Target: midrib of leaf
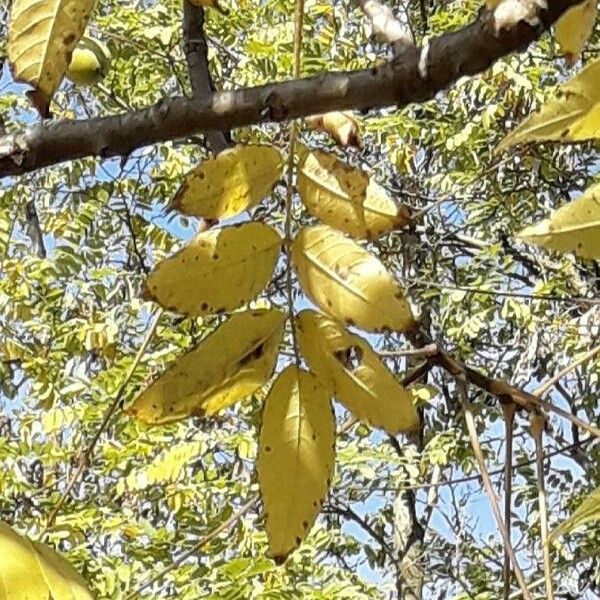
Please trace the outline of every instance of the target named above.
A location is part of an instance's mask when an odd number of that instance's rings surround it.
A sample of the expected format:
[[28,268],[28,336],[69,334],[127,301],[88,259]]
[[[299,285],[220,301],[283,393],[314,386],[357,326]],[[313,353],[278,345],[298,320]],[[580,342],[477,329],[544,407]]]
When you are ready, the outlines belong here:
[[[354,295],[366,303],[368,303],[368,298],[362,294],[362,292],[354,287],[350,286],[347,282],[326,266],[318,257],[314,257],[308,252],[303,252],[305,258],[319,270],[331,279],[335,281]],[[325,248],[322,252],[327,252]]]
[[586,231],[590,229],[592,230],[600,227],[600,220],[597,220],[581,225],[562,226],[556,229],[550,230],[544,233],[539,233],[535,232],[524,234],[523,237],[532,238],[566,235],[570,233]]
[[362,211],[370,212],[385,218],[393,218],[395,215],[385,212],[370,204],[366,204],[367,199],[366,191],[368,188],[368,181],[365,190],[365,197],[363,202],[355,202],[352,197],[338,189],[331,187],[322,180],[310,175],[305,170],[301,173],[316,186],[336,197],[342,202],[346,202],[353,206],[357,204],[364,210]]

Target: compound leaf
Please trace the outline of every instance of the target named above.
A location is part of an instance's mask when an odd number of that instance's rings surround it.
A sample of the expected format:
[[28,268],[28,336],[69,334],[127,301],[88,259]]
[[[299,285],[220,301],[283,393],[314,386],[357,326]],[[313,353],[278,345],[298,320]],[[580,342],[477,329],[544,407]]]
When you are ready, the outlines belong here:
[[348,325],[355,325],[365,330],[375,332],[387,330],[404,331],[414,326],[415,322],[401,286],[386,270],[381,262],[354,242],[325,224],[302,229],[293,242],[292,255],[299,281],[305,293],[327,314]]
[[264,309],[246,311],[234,314],[201,342],[198,346],[181,357],[143,392],[139,396],[125,412],[148,424],[162,424],[186,418],[192,415],[211,415],[252,394],[264,385],[271,376],[275,367],[285,319],[282,311]]
[[566,252],[572,252],[584,258],[600,258],[600,183],[591,187],[579,198],[568,203],[557,210],[547,219],[535,225],[523,229],[517,236],[524,241],[541,246],[548,249]]
[[269,543],[269,553],[279,564],[298,546],[311,529],[327,494],[333,472],[335,456],[335,421],[329,394],[323,389],[313,375],[294,366],[288,366],[277,378],[265,401],[262,419],[257,466],[260,489],[265,509],[266,527]]
[[282,158],[279,150],[271,146],[251,145],[241,145],[225,150],[216,156],[203,162],[187,174],[181,186],[171,201],[169,207],[185,214],[210,219],[218,219],[234,216],[253,207],[269,193],[282,174]]
[[373,239],[407,224],[410,216],[407,208],[398,204],[366,173],[339,160],[334,156],[321,151],[315,151],[304,154],[299,165],[297,188],[303,202],[311,214],[326,224],[348,234],[353,237],[363,239]]
[[325,388],[361,420],[375,427],[381,428],[393,435],[414,430],[419,426],[419,418],[410,392],[400,385],[388,368],[381,362],[367,342],[359,337],[345,330],[340,324],[324,315],[311,310],[303,310],[297,318],[297,331],[299,347],[311,370]]
[[49,116],[49,103],[67,71],[73,50],[82,36],[95,4],[95,0],[15,0],[12,6],[9,29],[7,51],[14,78],[32,86],[33,90],[28,94],[41,116],[45,117]]
[[199,316],[233,311],[247,303],[263,290],[271,278],[280,252],[281,238],[277,231],[268,225],[258,222],[250,222],[200,233],[178,253],[160,263],[149,275],[144,286],[144,297],[155,301],[168,310],[191,316]]

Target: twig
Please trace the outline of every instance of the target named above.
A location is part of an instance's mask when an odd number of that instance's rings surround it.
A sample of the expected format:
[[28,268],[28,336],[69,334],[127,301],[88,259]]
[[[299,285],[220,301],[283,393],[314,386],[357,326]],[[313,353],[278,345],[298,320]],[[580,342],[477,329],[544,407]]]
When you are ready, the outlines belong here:
[[543,434],[546,422],[544,417],[540,415],[532,415],[531,429],[535,444],[538,492],[540,519],[541,540],[543,549],[544,575],[546,586],[547,600],[554,600],[552,577],[552,569],[550,557],[550,549],[548,541],[548,519],[545,486],[545,482],[543,458]]
[[487,495],[507,552],[512,563],[516,578],[522,591],[525,600],[532,600],[532,597],[528,590],[523,574],[517,561],[507,529],[502,517],[498,503],[493,490],[492,483],[485,462],[478,436],[473,415],[466,391],[466,384],[465,380],[457,377],[456,381],[458,389],[460,402],[463,409],[468,432],[475,457],[478,464],[484,488]]
[[211,531],[204,536],[191,548],[172,561],[169,565],[145,581],[142,585],[132,592],[127,595],[124,600],[132,600],[137,597],[145,589],[152,584],[161,579],[170,572],[177,568],[183,561],[199,552],[204,546],[212,541],[218,536],[229,529],[234,525],[252,508],[258,503],[258,496],[253,496],[237,511]]
[[[193,99],[200,101],[205,101],[211,98],[214,91],[214,87],[208,64],[208,48],[204,28],[205,15],[203,7],[192,5],[188,0],[184,0],[183,25],[184,47]],[[231,146],[231,139],[229,134],[217,131],[206,131],[206,138],[212,150],[216,154]]]
[[77,467],[68,482],[61,496],[48,517],[47,521],[40,535],[41,540],[51,526],[74,486],[79,479],[90,462],[92,456],[96,446],[101,436],[109,425],[115,412],[120,405],[122,401],[125,390],[133,375],[155,332],[162,313],[162,309],[158,309],[155,314],[153,319],[150,324],[144,339],[135,356],[124,378],[114,399],[106,411],[100,424],[91,440],[85,449],[78,455],[77,462]]
[[[506,439],[505,444],[504,491],[504,519],[508,538],[511,539],[511,517],[512,483],[513,466],[512,465],[513,443],[513,435],[514,421],[516,410],[515,404],[511,402],[502,405],[505,425],[505,435]],[[510,556],[505,546],[503,570],[503,596],[504,600],[508,600],[510,593],[511,572],[510,563]]]
[[537,389],[534,393],[535,396],[541,397],[545,395],[547,391],[551,389],[558,381],[581,365],[600,353],[600,345],[599,345],[587,352],[560,371]]
[[539,294],[535,294],[505,290],[488,289],[471,286],[451,285],[423,279],[411,279],[411,283],[415,283],[444,290],[458,291],[503,297],[510,297],[527,299],[529,300],[565,303],[582,304],[592,306],[600,306],[600,299],[580,297],[565,297]]

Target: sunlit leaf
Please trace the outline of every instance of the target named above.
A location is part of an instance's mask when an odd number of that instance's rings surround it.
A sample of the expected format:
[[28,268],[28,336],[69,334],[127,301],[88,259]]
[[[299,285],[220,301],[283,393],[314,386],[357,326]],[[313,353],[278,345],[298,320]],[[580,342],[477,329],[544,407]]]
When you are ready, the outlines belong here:
[[0,598],[8,600],[92,600],[92,596],[85,582],[72,567],[69,562],[48,547],[20,536],[5,523],[0,522]]
[[296,548],[309,532],[325,499],[331,481],[335,457],[335,421],[329,394],[323,389],[313,375],[294,366],[288,366],[276,379],[265,401],[262,418],[257,466],[259,483],[265,511],[266,529],[269,541],[269,554],[278,562],[283,562],[292,550]]
[[298,191],[309,212],[326,224],[357,238],[373,239],[407,224],[410,216],[407,208],[395,202],[386,191],[364,172],[348,165],[339,160],[334,156],[321,151],[306,152],[300,163],[297,184]]
[[313,130],[326,132],[335,140],[337,144],[343,147],[352,146],[361,147],[362,143],[359,126],[352,113],[345,111],[335,111],[306,118],[307,125]]
[[523,229],[517,236],[522,240],[552,250],[567,252],[572,252],[584,258],[600,258],[600,183],[591,187],[579,198],[568,203],[557,210],[547,219],[535,225]]
[[168,483],[177,481],[182,475],[184,469],[191,459],[199,455],[206,446],[203,442],[184,442],[167,449],[154,459],[147,465],[128,474],[126,478],[120,480],[116,487],[116,491],[118,495],[126,491],[140,491],[152,485]]
[[15,79],[31,85],[34,89],[28,94],[39,113],[43,116],[48,116],[48,107],[53,96],[64,76],[70,61],[72,52],[84,31],[95,4],[95,0],[14,0],[11,11],[7,52]]
[[367,342],[358,336],[350,333],[334,320],[309,309],[300,313],[297,319],[297,332],[300,349],[310,368],[325,388],[359,418],[367,423],[393,434],[415,430],[419,423],[419,418],[413,402],[411,393],[400,385],[392,373],[379,359]]
[[570,62],[574,62],[578,59],[586,44],[592,32],[598,15],[597,0],[585,0],[585,2],[574,6],[568,10],[562,16],[556,24],[555,35],[561,51]]
[[583,525],[592,522],[600,520],[600,488],[598,488],[587,496],[571,516],[557,527],[550,535],[551,540],[555,539],[578,528]]
[[171,201],[168,207],[185,214],[210,219],[218,219],[233,216],[253,207],[269,193],[282,174],[282,158],[279,150],[271,146],[250,145],[246,146],[241,145],[225,150],[216,156],[203,162],[187,174],[181,186]]
[[531,142],[549,141],[572,142],[589,140],[600,137],[600,60],[591,63],[586,67],[575,77],[560,87],[556,95],[545,103],[538,111],[526,119],[513,131],[506,136],[497,147],[496,152],[500,152],[514,145]]
[[325,312],[344,323],[357,326],[365,330],[374,332],[388,330],[404,331],[414,326],[415,322],[401,286],[387,271],[379,260],[352,241],[326,225],[302,228],[294,241],[292,249],[293,259],[300,283],[305,293]]
[[125,412],[148,424],[161,424],[182,419],[192,415],[211,415],[252,394],[266,383],[274,370],[283,331],[284,314],[277,310],[252,310],[234,314],[201,342],[197,347],[182,356],[141,394]]
[[259,222],[249,222],[242,224],[203,232],[199,234],[181,250],[173,256],[161,262],[147,278],[144,288],[144,297],[155,301],[167,310],[194,316],[229,312],[242,306],[254,298],[268,283],[272,275],[280,252],[281,238],[274,228]]

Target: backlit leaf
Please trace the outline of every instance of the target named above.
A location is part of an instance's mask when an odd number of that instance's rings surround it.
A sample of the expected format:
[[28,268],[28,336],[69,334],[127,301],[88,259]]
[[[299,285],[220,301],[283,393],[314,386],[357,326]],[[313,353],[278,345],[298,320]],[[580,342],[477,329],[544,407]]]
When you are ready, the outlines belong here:
[[591,63],[586,67],[575,77],[560,87],[556,95],[548,101],[535,113],[529,117],[503,139],[497,148],[496,152],[500,152],[514,145],[531,142],[549,141],[572,142],[589,140],[600,137],[600,60]]
[[335,111],[306,118],[307,125],[312,129],[318,131],[323,131],[331,135],[338,145],[343,147],[352,146],[361,147],[362,143],[359,126],[352,113],[345,111]]
[[181,186],[171,201],[169,207],[185,214],[210,219],[216,219],[234,216],[253,207],[269,193],[282,174],[282,158],[280,152],[274,147],[257,145],[239,146],[225,150],[216,156],[203,162],[187,174]]
[[211,415],[250,395],[264,385],[273,373],[283,332],[284,314],[277,310],[250,310],[234,314],[201,342],[197,347],[182,356],[141,394],[125,412],[148,424],[162,424],[182,419],[192,415]]
[[394,229],[400,228],[409,222],[409,213],[406,207],[398,204],[388,195],[386,191],[364,172],[345,164],[334,156],[321,151],[314,151],[305,154],[300,163],[297,184],[298,191],[309,212],[326,224],[357,238],[374,239]]
[[9,59],[15,79],[31,85],[33,89],[29,94],[34,105],[42,116],[48,116],[48,107],[53,96],[64,76],[70,61],[72,51],[83,34],[96,0],[15,0],[12,5],[7,49]]
[[587,523],[600,520],[600,488],[597,489],[587,496],[573,514],[551,533],[550,540],[555,539],[562,535],[572,531]]
[[92,600],[92,596],[84,580],[77,574],[68,561],[49,548],[20,536],[6,524],[0,521],[0,598],[8,600],[67,600]]
[[401,386],[390,371],[380,360],[367,342],[358,336],[346,331],[338,322],[312,310],[305,310],[300,313],[297,319],[297,331],[299,347],[311,370],[326,389],[360,419],[391,434],[415,430],[419,423],[419,418],[410,392]]
[[302,228],[292,246],[293,259],[300,283],[305,293],[324,311],[341,322],[374,332],[388,330],[404,331],[414,326],[415,322],[401,286],[386,270],[381,262],[354,242],[326,225]]
[[600,258],[600,182],[589,188],[581,197],[568,203],[557,210],[547,219],[535,225],[523,229],[517,236],[522,240],[552,250],[567,252],[573,252],[584,258]]
[[149,275],[144,285],[144,297],[155,301],[167,310],[193,316],[198,316],[232,311],[252,300],[268,283],[274,270],[280,251],[281,237],[271,226],[258,222],[249,222],[243,224],[202,232],[175,255],[161,262]]
[[588,40],[592,32],[598,15],[597,0],[586,0],[586,1],[571,8],[560,18],[556,26],[555,35],[560,47],[561,51],[570,62],[574,62],[578,59]]
[[266,399],[263,412],[257,463],[259,483],[265,511],[266,529],[269,541],[269,554],[279,563],[283,562],[292,550],[298,546],[312,527],[326,496],[333,472],[335,456],[335,421],[329,394],[323,389],[313,375],[294,366],[288,366],[276,379]]
[[117,484],[116,491],[118,495],[128,491],[139,491],[157,483],[161,484],[174,482],[180,479],[184,469],[191,459],[201,454],[206,445],[202,442],[185,442],[167,449],[155,458],[145,467],[135,470]]

